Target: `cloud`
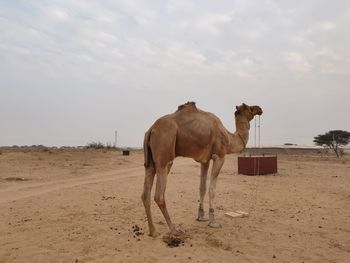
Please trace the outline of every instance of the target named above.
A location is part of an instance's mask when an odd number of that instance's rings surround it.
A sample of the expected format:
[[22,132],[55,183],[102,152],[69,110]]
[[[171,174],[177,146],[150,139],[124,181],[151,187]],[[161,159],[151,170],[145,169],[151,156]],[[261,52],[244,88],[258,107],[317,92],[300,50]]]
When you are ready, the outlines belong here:
[[60,9],[55,9],[51,10],[53,17],[57,19],[62,21],[66,21],[68,18],[68,14],[64,11]]
[[311,68],[320,74],[350,74],[350,54],[346,51],[348,46],[350,45],[350,37],[346,34],[344,34],[345,25],[350,22],[350,18],[345,11],[345,14],[342,14],[330,20],[331,19],[325,20],[315,21],[296,33],[291,39],[291,45],[300,55],[290,54],[285,54],[285,58],[289,61],[289,67],[299,71],[308,72]]
[[178,12],[182,12],[186,10],[193,10],[193,9],[195,5],[194,1],[182,0],[168,0],[170,1],[166,1],[166,9],[169,14],[172,14]]
[[201,52],[197,50],[184,47],[180,45],[174,45],[165,50],[164,62],[162,62],[162,67],[167,70],[173,70],[181,72],[186,72],[186,74],[195,73],[202,73],[205,69],[206,65],[205,64],[207,59]]
[[213,14],[208,14],[204,17],[199,19],[197,22],[197,27],[207,32],[214,34],[218,34],[222,32],[224,26],[230,23],[232,20],[231,16],[225,14],[211,13]]
[[241,31],[241,35],[245,37],[250,40],[256,40],[264,36],[268,30],[268,26],[263,23],[260,21],[256,21],[248,30],[246,29]]
[[348,57],[344,59],[343,55],[341,55],[333,50],[327,48],[323,48],[323,49],[318,50],[315,55],[315,63],[319,68],[321,73],[332,74],[345,74],[349,75],[350,73],[350,62],[349,57]]
[[331,22],[327,21],[322,23],[321,24],[322,29],[326,31],[331,30],[335,28],[335,24]]
[[288,68],[293,71],[298,72],[305,73],[309,72],[312,68],[312,67],[303,54],[296,52],[285,52],[284,54],[284,58],[286,62]]

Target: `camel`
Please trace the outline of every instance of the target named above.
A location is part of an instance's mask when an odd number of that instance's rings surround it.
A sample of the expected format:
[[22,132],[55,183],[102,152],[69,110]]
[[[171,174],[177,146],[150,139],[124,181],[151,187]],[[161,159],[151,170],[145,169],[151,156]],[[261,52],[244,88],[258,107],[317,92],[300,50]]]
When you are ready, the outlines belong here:
[[[218,175],[223,165],[226,154],[241,152],[246,146],[249,137],[250,121],[257,115],[261,115],[263,112],[259,106],[249,106],[245,104],[236,107],[235,116],[236,132],[230,133],[223,125],[219,118],[212,113],[203,111],[197,108],[195,102],[188,102],[179,106],[176,112],[159,118],[149,129],[145,134],[144,141],[145,176],[143,193],[141,197],[144,205],[148,221],[149,235],[154,237],[157,236],[151,213],[151,191],[155,175],[157,174],[156,188],[154,199],[161,211],[165,219],[170,230],[170,234],[176,235],[179,233],[176,229],[170,218],[166,205],[165,198],[165,193],[167,181],[167,177],[172,166],[174,159],[179,156],[192,158],[201,165],[200,174],[200,200],[197,221],[209,221],[209,226],[215,228],[221,228],[220,224],[216,222],[214,214],[214,205],[215,191]],[[204,197],[206,193],[207,177],[209,166],[211,159],[213,162],[210,179],[209,192],[209,219],[206,220],[203,205]]]

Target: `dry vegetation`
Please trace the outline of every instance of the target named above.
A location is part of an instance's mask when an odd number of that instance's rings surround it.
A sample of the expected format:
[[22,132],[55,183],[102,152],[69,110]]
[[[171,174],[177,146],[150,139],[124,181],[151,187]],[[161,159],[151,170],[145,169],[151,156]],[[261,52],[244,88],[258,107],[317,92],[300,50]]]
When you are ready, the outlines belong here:
[[[162,235],[155,239],[148,237],[144,209],[140,199],[143,183],[143,156],[141,151],[133,151],[130,156],[123,156],[119,151],[102,149],[29,149],[1,149],[0,160],[0,262],[214,262],[348,262],[350,255],[350,192],[350,156],[338,159],[330,155],[309,153],[278,154],[279,173],[274,176],[249,176],[237,175],[236,154],[228,157],[218,180],[216,200],[217,220],[224,225],[222,229],[210,229],[203,223],[195,221],[198,204],[199,165],[189,159],[177,158],[169,178],[166,197],[171,215],[178,228],[184,231],[188,237],[179,247],[169,248],[161,239],[168,229],[158,208],[153,203],[152,208],[157,228]],[[249,213],[249,217],[232,219],[224,216],[225,211],[243,210]]]

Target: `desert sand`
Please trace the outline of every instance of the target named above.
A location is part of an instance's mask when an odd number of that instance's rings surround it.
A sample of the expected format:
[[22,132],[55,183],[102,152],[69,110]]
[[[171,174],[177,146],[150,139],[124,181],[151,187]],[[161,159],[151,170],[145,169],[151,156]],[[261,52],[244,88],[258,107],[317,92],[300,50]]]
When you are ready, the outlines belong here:
[[[166,197],[168,209],[173,221],[188,237],[180,246],[171,248],[161,240],[168,231],[165,221],[156,204],[152,202],[152,211],[159,236],[155,238],[149,237],[144,209],[140,197],[144,181],[143,151],[132,151],[130,156],[122,156],[121,152],[101,150],[20,150],[8,149],[0,151],[0,262],[284,262],[350,262],[350,156],[338,159],[330,155],[306,154],[278,154],[278,171],[277,175],[249,176],[237,175],[237,155],[228,156],[218,180],[215,204],[217,221],[223,225],[221,229],[210,229],[205,222],[196,222],[199,194],[199,165],[190,159],[177,158],[169,176]],[[224,213],[238,210],[247,211],[248,217],[228,218]],[[206,196],[206,213],[208,209],[208,196]]]

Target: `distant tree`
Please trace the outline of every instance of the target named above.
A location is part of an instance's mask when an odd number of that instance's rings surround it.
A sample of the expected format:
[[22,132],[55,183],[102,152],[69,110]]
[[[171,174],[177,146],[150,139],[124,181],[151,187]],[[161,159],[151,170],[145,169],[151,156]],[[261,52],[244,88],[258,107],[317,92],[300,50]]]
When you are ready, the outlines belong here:
[[339,147],[349,144],[350,140],[350,134],[348,131],[338,130],[332,130],[323,134],[315,136],[313,141],[316,145],[320,146],[324,146],[328,147],[333,150],[337,156],[338,157],[342,156],[343,152],[341,148]]

